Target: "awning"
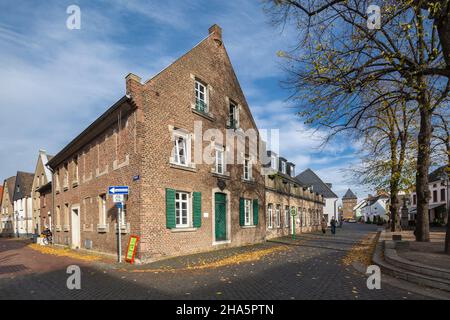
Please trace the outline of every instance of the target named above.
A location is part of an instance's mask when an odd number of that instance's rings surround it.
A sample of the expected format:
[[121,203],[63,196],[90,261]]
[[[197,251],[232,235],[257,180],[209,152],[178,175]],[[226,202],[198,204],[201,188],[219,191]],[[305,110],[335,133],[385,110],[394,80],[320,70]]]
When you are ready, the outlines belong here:
[[[445,204],[443,203],[439,204],[437,204],[429,205],[429,210],[430,210],[443,206],[445,206]],[[417,207],[413,207],[415,208],[411,208],[409,211],[409,213],[416,213],[417,211]]]

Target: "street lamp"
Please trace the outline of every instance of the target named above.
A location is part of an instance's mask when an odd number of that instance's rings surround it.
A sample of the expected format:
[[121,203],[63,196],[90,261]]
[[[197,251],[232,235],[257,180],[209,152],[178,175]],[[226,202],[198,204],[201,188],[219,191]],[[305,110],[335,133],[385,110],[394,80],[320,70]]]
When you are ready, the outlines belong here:
[[446,253],[450,253],[449,243],[449,239],[447,239],[450,235],[450,191],[449,193],[450,187],[450,171],[446,174],[447,175],[442,177],[441,181],[444,186],[445,186],[446,190],[446,201],[447,221],[447,226],[445,244],[445,251]]

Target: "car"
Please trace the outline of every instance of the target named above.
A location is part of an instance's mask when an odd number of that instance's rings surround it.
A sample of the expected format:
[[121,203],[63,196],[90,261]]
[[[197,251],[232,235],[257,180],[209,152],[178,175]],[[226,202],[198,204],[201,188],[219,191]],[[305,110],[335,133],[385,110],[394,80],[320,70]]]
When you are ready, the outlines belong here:
[[356,219],[351,218],[346,221],[349,223],[356,223],[357,222]]

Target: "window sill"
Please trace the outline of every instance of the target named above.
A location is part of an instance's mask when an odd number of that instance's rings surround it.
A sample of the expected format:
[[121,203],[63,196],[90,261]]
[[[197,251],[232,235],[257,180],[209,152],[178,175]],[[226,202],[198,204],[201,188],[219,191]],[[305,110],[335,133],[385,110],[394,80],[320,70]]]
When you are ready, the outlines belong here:
[[195,108],[196,107],[192,108],[191,109],[193,113],[198,115],[212,122],[216,121],[215,120],[215,119],[212,114],[212,113],[209,112],[207,113],[202,112],[195,109]]
[[229,172],[223,174],[215,173],[217,172],[212,172],[212,175],[215,177],[225,179],[231,179],[231,176]]
[[63,231],[66,232],[70,231],[70,226],[68,225],[64,225],[63,227]]
[[55,231],[60,232],[61,230],[61,226],[55,226]]
[[77,187],[79,185],[78,180],[72,182],[72,187]]
[[175,233],[186,232],[194,232],[198,230],[198,228],[193,228],[194,227],[190,228],[175,228],[171,229],[171,232]]
[[219,245],[230,244],[231,242],[231,240],[225,240],[221,241],[213,241],[212,245],[214,246]]
[[197,172],[197,169],[195,167],[187,165],[187,166],[174,163],[170,162],[169,163],[169,164],[171,168],[183,170],[193,172]]
[[250,179],[241,178],[241,181],[245,183],[251,184],[255,184],[255,179],[252,178]]
[[249,229],[256,228],[256,225],[245,225],[240,227],[243,229]]
[[97,227],[97,232],[100,233],[105,233],[109,232],[109,226],[108,224],[104,225],[106,224],[98,224]]
[[63,187],[63,191],[67,191],[69,189],[68,185],[67,185]]

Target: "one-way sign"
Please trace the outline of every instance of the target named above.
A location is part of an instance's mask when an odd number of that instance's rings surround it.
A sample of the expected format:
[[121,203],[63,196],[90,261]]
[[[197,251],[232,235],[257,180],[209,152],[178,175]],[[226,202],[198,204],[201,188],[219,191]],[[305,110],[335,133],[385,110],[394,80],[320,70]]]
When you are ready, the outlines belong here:
[[116,194],[129,194],[129,190],[128,186],[110,186],[108,189],[108,193],[111,195]]

